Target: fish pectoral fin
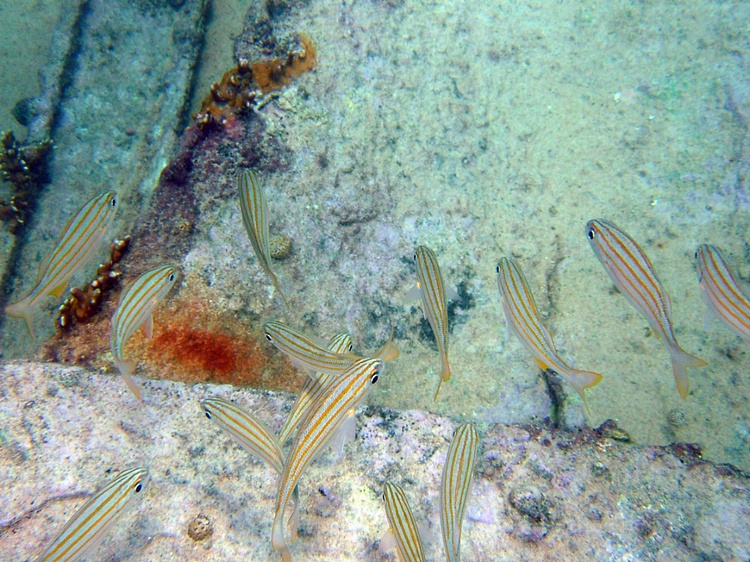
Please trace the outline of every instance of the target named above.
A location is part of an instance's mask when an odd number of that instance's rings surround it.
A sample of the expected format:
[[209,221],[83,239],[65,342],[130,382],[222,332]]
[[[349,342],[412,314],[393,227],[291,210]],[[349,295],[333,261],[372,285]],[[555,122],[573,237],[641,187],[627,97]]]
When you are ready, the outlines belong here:
[[344,450],[344,445],[355,439],[356,431],[356,420],[353,408],[347,416],[342,425],[332,438],[331,437],[330,445],[334,452],[337,461],[343,460]]
[[396,549],[397,543],[394,535],[390,527],[383,536],[380,541],[378,549],[379,553],[383,555],[392,550]]
[[421,288],[418,282],[414,287],[412,287],[405,297],[404,302],[404,306],[412,304],[416,301],[421,301]]
[[57,286],[52,288],[48,294],[52,295],[57,298],[60,298],[66,289],[68,285],[68,281],[67,280]]
[[534,358],[535,361],[539,368],[543,371],[549,370],[550,366],[546,363],[538,358]]
[[445,290],[446,294],[446,299],[452,301],[459,300],[460,298],[457,289],[451,286],[447,286]]
[[143,334],[147,339],[151,339],[153,335],[153,316],[150,312],[149,314],[141,326],[141,330]]

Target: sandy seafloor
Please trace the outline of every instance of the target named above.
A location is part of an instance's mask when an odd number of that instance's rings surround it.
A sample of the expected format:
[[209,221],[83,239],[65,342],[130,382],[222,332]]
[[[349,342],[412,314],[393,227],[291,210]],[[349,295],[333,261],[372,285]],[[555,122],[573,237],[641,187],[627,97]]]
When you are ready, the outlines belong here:
[[[399,410],[422,410],[480,422],[529,423],[549,415],[547,392],[531,357],[516,339],[507,337],[494,269],[501,255],[511,255],[520,262],[563,357],[579,367],[600,372],[605,380],[588,393],[593,427],[612,417],[638,444],[698,443],[708,459],[750,469],[750,360],[747,345],[716,320],[707,323],[692,254],[701,242],[720,245],[743,281],[749,280],[747,172],[750,165],[750,52],[747,33],[750,5],[732,2],[503,2],[313,1],[281,3],[287,25],[312,37],[320,65],[260,110],[269,132],[292,150],[288,170],[269,179],[267,187],[272,233],[292,236],[296,251],[275,269],[293,302],[297,322],[314,314],[321,338],[345,329],[353,331],[359,348],[376,347],[395,323],[401,356],[370,396],[369,403]],[[691,395],[684,401],[676,393],[666,348],[648,331],[646,321],[619,295],[587,244],[585,222],[598,217],[612,219],[642,245],[671,296],[677,337],[684,348],[708,361],[708,367],[691,370]],[[210,296],[218,314],[272,318],[279,313],[267,279],[250,255],[237,209],[230,204],[206,211],[192,248],[182,265],[193,291]],[[453,377],[433,403],[440,361],[428,338],[418,337],[420,308],[402,304],[415,279],[410,260],[415,244],[426,244],[437,252],[447,284],[462,285],[472,299],[453,317],[450,349]],[[30,35],[39,40],[23,66],[10,56],[0,57],[2,128],[13,126],[8,114],[16,99],[36,92],[18,88],[33,76],[46,35],[28,31],[43,3],[1,8],[16,25],[4,28],[9,46]],[[215,1],[194,96],[202,99],[207,84],[231,66],[232,35],[240,32],[246,6]],[[571,396],[571,407],[581,417],[580,401]],[[22,354],[8,343],[4,356]],[[3,329],[25,330],[20,321]],[[345,318],[327,312],[348,309]],[[322,224],[337,230],[315,231]]]

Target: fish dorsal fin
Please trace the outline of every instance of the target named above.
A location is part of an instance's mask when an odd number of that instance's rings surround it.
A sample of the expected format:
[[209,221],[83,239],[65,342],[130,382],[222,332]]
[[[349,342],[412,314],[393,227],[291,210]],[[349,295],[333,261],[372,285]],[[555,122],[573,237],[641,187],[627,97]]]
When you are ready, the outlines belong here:
[[153,335],[153,316],[150,312],[147,317],[144,321],[141,326],[141,330],[143,334],[147,339],[151,339]]
[[544,338],[550,349],[553,353],[557,353],[556,345],[552,336],[548,329],[544,325],[540,323],[540,329]]
[[445,290],[446,294],[446,300],[453,301],[459,300],[460,296],[458,292],[455,288],[451,286],[447,286]]
[[671,299],[667,292],[662,289],[663,298],[665,310],[667,317],[671,322],[672,319],[672,308]]

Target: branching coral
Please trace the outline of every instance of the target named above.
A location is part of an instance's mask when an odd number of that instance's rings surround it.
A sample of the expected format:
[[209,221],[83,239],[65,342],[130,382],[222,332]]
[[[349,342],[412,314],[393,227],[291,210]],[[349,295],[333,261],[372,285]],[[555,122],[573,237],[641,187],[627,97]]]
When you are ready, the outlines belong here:
[[130,245],[130,236],[112,242],[109,261],[100,265],[95,278],[82,289],[76,288],[71,289],[71,296],[66,299],[60,307],[57,322],[58,327],[64,331],[70,329],[75,322],[86,323],[98,311],[105,297],[119,282],[121,274],[117,266]]
[[256,101],[256,91],[265,94],[288,85],[296,76],[313,69],[317,66],[317,52],[312,42],[305,34],[295,35],[295,45],[285,59],[275,58],[252,63],[242,58],[235,67],[226,72],[220,81],[212,84],[210,94],[203,100],[200,111],[193,116],[196,124],[201,128],[211,125],[226,125],[243,113],[251,109]]
[[28,217],[32,211],[41,188],[48,180],[46,165],[49,152],[52,147],[52,141],[48,139],[37,143],[23,146],[16,140],[12,131],[6,131],[2,137],[2,148],[0,154],[0,176],[2,180],[10,183],[12,191],[9,200],[0,199],[0,220],[6,221],[11,232],[15,233],[26,224]]

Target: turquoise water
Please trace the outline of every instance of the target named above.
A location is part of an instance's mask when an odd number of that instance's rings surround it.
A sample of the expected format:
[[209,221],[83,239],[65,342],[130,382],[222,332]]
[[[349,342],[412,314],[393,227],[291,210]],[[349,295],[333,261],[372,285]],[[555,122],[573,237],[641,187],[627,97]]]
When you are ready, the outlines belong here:
[[[151,248],[146,236],[128,265],[131,276],[162,254],[180,264],[184,281],[163,310],[163,324],[189,302],[219,331],[256,334],[264,321],[281,318],[321,338],[349,330],[361,352],[379,347],[393,324],[401,356],[369,401],[398,409],[421,409],[484,422],[529,423],[551,415],[547,389],[526,348],[507,335],[495,277],[497,259],[510,254],[521,264],[545,322],[566,361],[602,373],[603,382],[588,392],[593,426],[613,417],[638,443],[698,442],[710,459],[750,467],[748,347],[717,320],[706,324],[693,255],[699,243],[718,244],[743,282],[750,276],[747,260],[748,76],[747,5],[733,3],[608,2],[585,7],[548,2],[516,3],[312,2],[281,7],[272,20],[279,37],[302,31],[316,44],[319,67],[263,101],[254,117],[263,127],[228,129],[202,145],[195,166],[209,171],[183,188],[193,194],[188,242]],[[50,176],[34,220],[22,237],[1,233],[5,303],[28,291],[41,256],[48,252],[65,221],[90,195],[115,187],[123,204],[110,236],[121,237],[168,210],[154,194],[160,173],[176,152],[192,106],[208,92],[191,92],[193,61],[200,59],[199,4],[178,7],[183,18],[174,24],[171,6],[138,6],[126,20],[92,6],[83,22],[74,61],[49,134],[55,142]],[[686,401],[677,396],[666,350],[611,282],[588,246],[583,226],[599,216],[614,221],[640,243],[671,297],[678,341],[710,364],[690,371],[692,391]],[[248,245],[233,192],[238,167],[260,167],[265,178],[272,233],[293,239],[293,253],[275,267],[293,306],[285,312]],[[418,305],[406,302],[416,277],[411,257],[418,243],[435,249],[447,284],[458,288],[460,297],[450,316],[450,357],[454,375],[433,402],[441,362]],[[2,319],[3,357],[31,357],[37,353],[20,321]],[[39,94],[17,90],[18,63],[6,59],[2,127],[25,133],[7,114],[18,98]],[[105,324],[89,338],[102,340],[87,363],[112,372]],[[35,317],[39,333],[51,338],[58,300],[50,298]],[[567,402],[573,420],[584,421],[580,400],[570,395]],[[145,375],[156,375],[143,342],[138,348]],[[227,52],[220,67],[206,72],[217,78],[234,63]],[[164,219],[166,232],[181,215],[172,208]],[[93,263],[74,280],[84,284],[95,268]],[[209,33],[221,33],[223,22],[209,20]],[[50,33],[37,33],[41,43],[47,44]],[[15,22],[30,17],[19,9]]]

